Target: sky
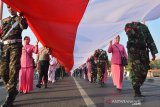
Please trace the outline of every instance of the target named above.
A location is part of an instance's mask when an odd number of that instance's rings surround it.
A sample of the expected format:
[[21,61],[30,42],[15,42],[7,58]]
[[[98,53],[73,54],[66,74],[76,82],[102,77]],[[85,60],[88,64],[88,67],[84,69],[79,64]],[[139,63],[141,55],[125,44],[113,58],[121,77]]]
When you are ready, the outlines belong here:
[[[160,52],[160,41],[159,43],[160,39],[160,18],[152,21],[146,22],[145,22],[149,29],[156,44],[158,51]],[[23,31],[22,36],[24,39],[24,36],[29,36],[31,38],[31,42],[30,43],[34,45],[35,45],[37,40],[35,35],[33,33],[29,27],[28,29]],[[120,34],[121,39],[120,42],[120,43],[124,45],[124,47],[126,47],[127,39],[127,37],[124,31]],[[10,15],[7,10],[6,5],[4,5],[3,12],[3,18],[8,17]],[[160,54],[159,52],[156,56],[158,58],[160,58]],[[110,60],[111,57],[111,54],[108,54]],[[106,50],[108,47],[107,45],[104,49]],[[39,42],[39,47],[40,47],[42,46]],[[35,58],[35,55],[34,56]]]

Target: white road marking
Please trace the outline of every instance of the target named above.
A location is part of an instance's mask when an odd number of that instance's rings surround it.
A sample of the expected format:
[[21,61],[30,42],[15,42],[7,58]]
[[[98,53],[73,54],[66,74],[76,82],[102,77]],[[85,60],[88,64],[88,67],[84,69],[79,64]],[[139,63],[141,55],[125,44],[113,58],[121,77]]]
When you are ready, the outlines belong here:
[[94,103],[87,94],[84,90],[80,85],[77,80],[73,77],[74,80],[80,93],[82,94],[80,95],[84,98],[83,99],[85,102],[87,106],[88,107],[96,107],[96,105]]

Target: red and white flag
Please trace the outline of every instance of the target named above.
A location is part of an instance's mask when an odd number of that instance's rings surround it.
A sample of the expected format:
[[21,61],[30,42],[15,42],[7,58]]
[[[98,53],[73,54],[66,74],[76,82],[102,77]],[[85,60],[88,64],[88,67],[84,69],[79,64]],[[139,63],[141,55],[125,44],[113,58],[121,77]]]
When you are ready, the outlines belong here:
[[122,32],[126,23],[134,21],[147,21],[156,19],[160,17],[159,11],[160,9],[160,0],[37,0],[1,0],[20,12],[23,12],[28,22],[30,27],[36,36],[41,42],[42,44],[47,46],[52,49],[52,54],[65,66],[66,70],[71,71],[69,70],[74,69],[85,63],[87,59],[96,49],[101,48],[106,45],[107,45],[110,40],[115,36]]

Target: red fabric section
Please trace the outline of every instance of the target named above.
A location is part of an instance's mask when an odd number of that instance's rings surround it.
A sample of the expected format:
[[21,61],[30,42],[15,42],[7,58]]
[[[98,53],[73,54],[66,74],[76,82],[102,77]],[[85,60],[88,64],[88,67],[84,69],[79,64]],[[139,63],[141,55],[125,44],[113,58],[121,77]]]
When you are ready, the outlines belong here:
[[1,27],[0,29],[0,38],[2,34],[3,33]]
[[25,16],[26,17],[30,27],[36,36],[41,42],[44,45],[52,49],[52,53],[60,62],[60,63],[64,65],[67,71],[69,71],[72,67],[74,62],[73,61],[73,53],[75,40],[77,29],[77,28],[86,8],[87,4],[88,4],[88,0],[37,0],[39,1],[33,0],[1,0],[15,9],[20,12],[23,12]]

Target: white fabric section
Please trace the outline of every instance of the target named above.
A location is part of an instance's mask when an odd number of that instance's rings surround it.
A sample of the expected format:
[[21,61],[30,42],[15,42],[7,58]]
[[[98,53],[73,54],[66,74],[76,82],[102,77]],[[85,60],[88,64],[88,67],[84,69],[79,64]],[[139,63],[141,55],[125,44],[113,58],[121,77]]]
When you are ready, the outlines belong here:
[[122,32],[127,22],[138,21],[147,21],[156,19],[160,17],[159,11],[160,9],[160,0],[90,0],[84,15],[80,23],[78,28],[75,42],[74,53],[74,65],[72,70],[73,70],[81,65],[86,62],[87,59],[96,49],[101,48],[107,45],[109,41]]
[[50,63],[49,61],[50,65],[56,65],[58,63],[56,58],[55,57],[51,57],[50,59]]

